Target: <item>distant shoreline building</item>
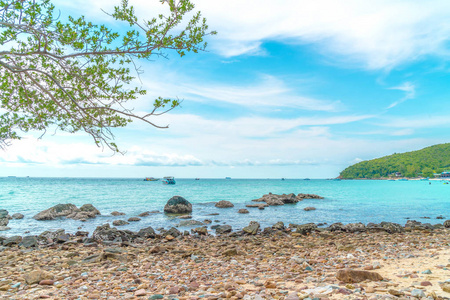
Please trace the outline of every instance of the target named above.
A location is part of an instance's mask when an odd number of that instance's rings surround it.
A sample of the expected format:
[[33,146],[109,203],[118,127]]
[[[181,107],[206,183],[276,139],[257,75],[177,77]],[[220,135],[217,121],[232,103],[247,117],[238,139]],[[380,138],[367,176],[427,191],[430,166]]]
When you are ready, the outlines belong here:
[[445,172],[438,173],[434,173],[433,175],[438,178],[450,178],[450,171],[443,171]]

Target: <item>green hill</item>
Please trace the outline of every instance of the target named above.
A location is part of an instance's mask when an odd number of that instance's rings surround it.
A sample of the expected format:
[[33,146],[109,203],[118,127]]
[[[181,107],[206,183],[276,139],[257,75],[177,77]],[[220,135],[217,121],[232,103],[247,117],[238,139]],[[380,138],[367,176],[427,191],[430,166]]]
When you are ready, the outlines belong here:
[[348,167],[340,173],[340,178],[347,179],[354,179],[363,178],[374,179],[384,177],[388,177],[397,172],[401,173],[401,176],[410,178],[422,176],[425,177],[433,177],[433,173],[440,173],[450,169],[450,143],[445,143],[432,146],[416,151],[390,155],[375,159],[360,162]]

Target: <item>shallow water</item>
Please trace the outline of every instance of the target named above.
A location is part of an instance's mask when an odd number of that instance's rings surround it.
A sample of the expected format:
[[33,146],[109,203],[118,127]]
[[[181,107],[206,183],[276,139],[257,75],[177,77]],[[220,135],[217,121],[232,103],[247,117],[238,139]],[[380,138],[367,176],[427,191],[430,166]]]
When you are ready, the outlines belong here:
[[[33,234],[38,234],[44,231],[63,228],[72,233],[76,232],[78,228],[92,233],[96,226],[119,219],[126,220],[145,211],[162,210],[168,199],[175,195],[181,195],[193,204],[193,219],[201,221],[208,219],[213,220],[213,224],[230,224],[235,230],[244,227],[252,220],[258,220],[264,228],[280,221],[301,224],[310,222],[331,224],[335,222],[349,223],[358,222],[362,223],[388,221],[405,224],[408,218],[432,224],[444,222],[435,217],[442,215],[450,219],[450,185],[439,181],[432,181],[431,185],[426,181],[390,181],[362,180],[358,181],[308,180],[229,179],[177,179],[177,184],[172,186],[164,185],[160,181],[146,182],[141,179],[43,178],[0,178],[0,209],[7,209],[10,214],[21,213],[26,217],[21,220],[10,220],[8,225],[12,230],[0,232],[2,236],[23,235],[26,230]],[[37,221],[31,218],[37,213],[60,203],[71,203],[80,206],[87,203],[93,204],[103,215],[86,222],[66,219],[50,221]],[[250,214],[237,214],[238,209],[269,192],[277,194],[288,193],[312,193],[322,195],[325,199],[307,199],[294,205],[275,206],[260,210],[256,208],[248,208]],[[149,226],[169,228],[180,221],[160,213],[149,216],[120,228],[134,230]],[[227,200],[235,204],[234,208],[223,209],[215,208],[213,202]],[[125,212],[125,216],[114,217],[109,214],[113,211]],[[315,206],[316,210],[307,212],[302,209],[308,206]],[[220,213],[216,216],[208,216],[212,213]]]

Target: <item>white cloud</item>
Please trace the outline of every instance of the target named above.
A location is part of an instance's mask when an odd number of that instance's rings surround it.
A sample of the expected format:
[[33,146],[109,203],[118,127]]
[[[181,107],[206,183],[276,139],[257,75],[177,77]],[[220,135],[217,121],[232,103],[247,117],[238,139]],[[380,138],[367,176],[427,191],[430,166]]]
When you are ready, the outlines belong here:
[[401,99],[390,104],[387,108],[388,109],[392,108],[404,102],[409,99],[413,99],[415,96],[415,89],[416,89],[415,85],[409,82],[406,82],[401,85],[389,88],[389,89],[394,90],[399,90],[405,92],[405,96],[401,98]]

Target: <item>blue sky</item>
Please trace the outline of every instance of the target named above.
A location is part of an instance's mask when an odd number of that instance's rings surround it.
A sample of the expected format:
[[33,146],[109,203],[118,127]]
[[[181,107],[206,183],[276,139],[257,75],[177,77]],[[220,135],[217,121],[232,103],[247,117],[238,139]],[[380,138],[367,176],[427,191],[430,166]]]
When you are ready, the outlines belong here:
[[[114,155],[106,150],[98,149],[87,134],[48,133],[41,141],[35,138],[39,135],[31,133],[0,154],[0,176],[27,176],[136,177],[173,175],[177,177],[304,178],[329,178],[338,176],[342,169],[356,162],[394,153],[415,150],[434,144],[448,142],[450,123],[448,102],[449,82],[450,3],[446,1],[327,1],[222,1],[194,0],[196,7],[207,19],[211,29],[218,31],[218,35],[208,38],[208,52],[181,57],[169,52],[169,58],[139,63],[145,72],[140,79],[149,94],[128,105],[142,112],[150,110],[153,99],[159,96],[183,99],[182,106],[171,113],[151,120],[160,125],[170,124],[170,129],[161,130],[136,122],[126,128],[113,130],[120,148],[128,152],[124,155]],[[85,15],[87,19],[117,27],[101,10],[111,11],[115,1],[100,0],[93,3],[83,0],[68,2],[57,0],[56,4],[63,14]],[[130,0],[142,18],[147,18],[164,9],[158,1]]]

